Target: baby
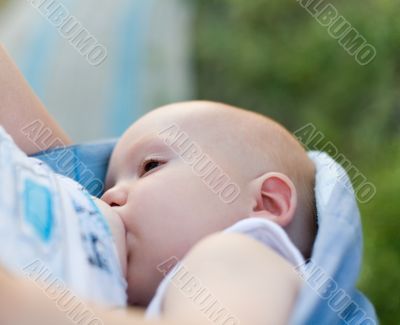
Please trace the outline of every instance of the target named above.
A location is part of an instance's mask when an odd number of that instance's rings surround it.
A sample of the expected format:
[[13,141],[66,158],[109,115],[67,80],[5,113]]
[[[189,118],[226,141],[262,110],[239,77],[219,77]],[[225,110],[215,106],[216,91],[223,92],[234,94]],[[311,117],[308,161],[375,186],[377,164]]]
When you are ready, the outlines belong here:
[[[316,230],[314,215],[314,166],[297,140],[279,124],[261,115],[219,103],[198,101],[174,104],[154,110],[133,124],[119,140],[112,154],[106,180],[106,191],[101,200],[89,197],[77,183],[59,175],[54,183],[46,166],[12,149],[12,144],[2,139],[0,174],[13,175],[4,166],[11,160],[13,167],[19,166],[17,178],[24,179],[24,184],[14,184],[16,193],[25,187],[25,192],[18,194],[24,196],[23,220],[40,235],[39,245],[34,245],[21,234],[18,226],[3,224],[2,241],[7,243],[0,252],[1,262],[6,265],[15,259],[16,254],[7,248],[13,242],[27,257],[24,264],[26,274],[38,273],[38,260],[26,264],[39,254],[49,268],[86,298],[109,305],[124,305],[126,278],[128,302],[132,305],[141,306],[148,305],[163,277],[158,266],[172,257],[182,259],[195,244],[208,235],[225,229],[243,219],[254,217],[270,220],[282,227],[306,259],[310,255]],[[58,196],[63,199],[64,218],[57,211],[57,205],[45,188],[58,188]],[[225,196],[219,190],[228,178],[234,189]],[[5,181],[1,191],[11,190],[15,180]],[[10,228],[18,228],[17,234],[10,240]],[[112,237],[103,221],[102,215],[106,216]],[[53,243],[59,235],[63,240],[63,245]],[[70,268],[59,262],[66,256]],[[82,288],[79,278],[86,279],[83,292],[79,292]],[[24,173],[34,176],[25,178]],[[117,249],[115,255],[112,241]],[[59,246],[68,247],[67,252]],[[58,231],[64,234],[53,234]]]
[[[148,304],[162,278],[157,266],[172,256],[181,259],[195,243],[209,234],[222,230],[245,218],[259,217],[271,220],[282,227],[306,259],[310,256],[316,229],[314,214],[314,166],[297,140],[279,124],[261,115],[219,103],[198,101],[173,104],[150,112],[131,126],[118,142],[112,155],[107,175],[106,186],[107,190],[101,199],[106,203],[97,202],[111,224],[117,224],[121,228],[117,233],[117,245],[128,284],[128,297],[131,304],[144,306]],[[215,190],[226,177],[213,173],[216,165],[238,189],[233,201],[223,199]],[[204,161],[213,163],[204,166]]]

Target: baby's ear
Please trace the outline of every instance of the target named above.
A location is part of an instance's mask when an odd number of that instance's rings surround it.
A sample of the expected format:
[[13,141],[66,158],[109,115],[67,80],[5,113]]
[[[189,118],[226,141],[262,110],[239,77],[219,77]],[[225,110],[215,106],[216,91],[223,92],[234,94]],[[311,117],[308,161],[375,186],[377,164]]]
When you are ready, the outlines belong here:
[[293,219],[297,204],[297,193],[293,182],[284,174],[276,172],[270,172],[259,177],[253,181],[254,191],[256,198],[256,206],[254,207],[252,216],[259,217],[264,217],[279,224],[280,226],[285,227],[289,225]]

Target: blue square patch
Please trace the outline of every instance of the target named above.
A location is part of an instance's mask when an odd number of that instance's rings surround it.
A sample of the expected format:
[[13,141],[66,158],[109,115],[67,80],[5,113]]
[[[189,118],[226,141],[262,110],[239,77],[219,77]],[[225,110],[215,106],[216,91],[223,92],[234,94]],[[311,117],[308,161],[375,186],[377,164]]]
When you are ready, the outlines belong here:
[[44,242],[48,242],[51,238],[54,221],[53,216],[53,202],[50,190],[46,187],[36,183],[29,179],[26,179],[24,183],[24,191],[23,195],[24,199],[24,217],[26,222],[30,224],[37,234]]

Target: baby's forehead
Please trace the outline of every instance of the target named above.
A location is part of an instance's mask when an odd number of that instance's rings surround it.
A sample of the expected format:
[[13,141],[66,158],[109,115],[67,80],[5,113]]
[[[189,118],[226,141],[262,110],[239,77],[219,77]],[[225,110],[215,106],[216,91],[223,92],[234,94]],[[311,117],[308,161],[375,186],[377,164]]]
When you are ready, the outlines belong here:
[[290,139],[290,134],[276,122],[264,116],[252,112],[222,104],[206,102],[190,102],[170,105],[152,111],[141,118],[131,126],[121,139],[122,147],[127,147],[145,137],[169,134],[167,132],[163,134],[163,130],[169,130],[170,134],[182,139],[186,137],[200,145],[207,151],[211,150],[218,151],[216,155],[226,152],[237,155],[240,151],[244,154],[251,154],[254,148],[259,152],[289,145],[294,141]]
[[132,143],[133,142],[144,142],[153,138],[164,138],[166,134],[187,135],[198,140],[204,139],[217,125],[216,121],[213,121],[212,116],[204,116],[204,114],[188,109],[181,109],[177,110],[157,110],[146,115],[133,124],[131,126],[123,135],[120,140],[122,142]]
[[[175,138],[182,141],[190,141],[194,142],[208,150],[218,149],[219,152],[227,150],[236,152],[258,144],[261,138],[266,138],[265,128],[270,129],[268,123],[260,123],[258,116],[243,110],[221,109],[194,107],[190,105],[187,107],[181,104],[176,107],[165,109],[159,109],[149,113],[133,124],[123,136],[120,141],[123,147],[131,146],[136,143],[151,143],[150,139],[155,138],[154,142],[159,138],[166,140],[170,142]],[[274,131],[268,130],[268,137]]]

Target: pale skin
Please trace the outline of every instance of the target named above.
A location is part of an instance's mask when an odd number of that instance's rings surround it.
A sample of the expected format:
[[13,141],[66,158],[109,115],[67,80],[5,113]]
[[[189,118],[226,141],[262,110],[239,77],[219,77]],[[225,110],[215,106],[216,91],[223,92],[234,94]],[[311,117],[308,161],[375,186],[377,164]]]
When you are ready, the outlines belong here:
[[21,133],[21,129],[34,121],[39,120],[50,129],[53,131],[47,142],[53,146],[61,144],[65,146],[72,144],[70,139],[54,119],[50,116],[42,103],[29,86],[17,67],[11,59],[0,43],[0,123],[12,137],[18,146],[29,155],[44,150],[49,149],[49,147],[41,143],[33,143]]
[[[284,173],[250,169],[245,175],[239,172],[240,164],[229,165],[226,160],[232,153],[219,147],[213,150],[209,138],[196,131],[200,119],[205,127],[219,117],[212,114],[215,108],[201,102],[185,103],[186,111],[179,105],[158,110],[135,123],[120,140],[113,154],[107,180],[107,191],[98,205],[107,217],[115,237],[123,271],[129,283],[129,301],[133,304],[143,306],[147,304],[162,277],[155,267],[173,255],[183,259],[186,266],[193,271],[244,324],[283,324],[287,323],[300,283],[292,266],[269,249],[245,236],[223,234],[208,236],[247,216],[265,217],[285,227],[291,225],[297,206],[298,197],[295,186]],[[30,143],[21,135],[20,128],[38,118],[52,129],[54,137],[63,139],[65,145],[70,144],[70,140],[47,112],[28,86],[4,50],[0,48],[0,122],[23,150],[29,154],[38,151],[37,145]],[[192,136],[231,176],[241,186],[241,196],[229,206],[223,202],[200,181],[173,151],[157,139],[157,132],[172,122],[178,124]],[[35,318],[43,324],[69,324],[69,320],[36,288],[26,281],[0,271],[0,292],[0,317],[12,323],[33,324]],[[174,286],[169,287],[162,317],[157,324],[204,324],[208,322]],[[141,314],[137,312],[120,315],[104,310],[96,309],[104,322],[112,324],[145,324]],[[16,301],[23,295],[26,303],[6,303]],[[193,110],[197,110],[198,117],[193,120]],[[233,296],[232,289],[242,293]],[[203,267],[208,260],[210,268]],[[231,275],[219,278],[218,274]]]

